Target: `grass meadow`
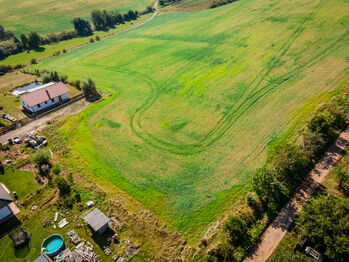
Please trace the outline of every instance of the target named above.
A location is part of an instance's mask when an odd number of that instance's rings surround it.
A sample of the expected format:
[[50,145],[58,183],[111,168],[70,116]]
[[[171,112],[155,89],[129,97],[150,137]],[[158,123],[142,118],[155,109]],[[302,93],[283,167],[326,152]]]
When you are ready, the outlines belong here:
[[120,0],[116,1],[108,0],[87,0],[83,1],[75,0],[54,0],[50,1],[30,0],[25,1],[15,0],[0,0],[0,24],[17,34],[22,33],[27,33],[31,31],[35,31],[41,34],[45,34],[73,28],[71,21],[74,17],[82,17],[87,18],[93,9],[100,9],[113,10],[117,9],[121,12],[125,12],[131,9],[140,11],[143,10],[152,3],[150,0],[138,0],[134,1],[130,0]]
[[195,12],[176,12],[161,14],[149,23],[136,29],[42,62],[35,67],[55,70],[75,78],[83,79],[91,76],[102,91],[112,93],[111,97],[91,106],[65,123],[60,130],[66,142],[86,161],[97,176],[107,179],[142,203],[170,225],[174,229],[192,235],[198,234],[250,186],[250,177],[265,161],[270,145],[291,135],[321,102],[330,99],[348,76],[349,22],[348,18],[349,2],[345,0],[304,0],[286,1],[243,0],[214,9]]

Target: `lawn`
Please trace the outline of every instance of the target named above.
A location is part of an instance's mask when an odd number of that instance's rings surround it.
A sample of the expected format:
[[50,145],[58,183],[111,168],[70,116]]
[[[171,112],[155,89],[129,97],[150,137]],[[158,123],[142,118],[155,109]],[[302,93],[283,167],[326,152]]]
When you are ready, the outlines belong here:
[[6,113],[17,119],[25,118],[25,114],[22,111],[22,107],[20,102],[18,98],[10,94],[10,93],[15,87],[23,85],[27,83],[31,83],[37,79],[37,77],[32,75],[26,74],[19,72],[10,73],[0,76],[0,105],[3,106],[3,110],[0,111],[2,113]]
[[[19,98],[11,94],[12,90],[19,86],[31,83],[35,81],[40,81],[41,79],[35,75],[25,74],[18,71],[8,73],[0,77],[0,104],[3,108],[0,113],[6,113],[19,120],[26,117],[26,116],[22,111],[23,108],[20,102]],[[70,91],[69,92],[70,97],[76,96],[82,92],[75,87],[66,84]]]
[[265,161],[268,149],[273,142],[290,134],[309,116],[318,104],[329,99],[348,75],[348,20],[349,2],[342,0],[312,0],[280,1],[243,0],[218,8],[196,12],[176,12],[162,14],[144,26],[40,63],[37,67],[57,70],[74,78],[84,79],[91,76],[103,91],[114,93],[111,97],[90,107],[77,116],[71,118],[61,129],[61,133],[78,154],[83,157],[97,176],[105,178],[135,198],[165,221],[174,229],[191,234],[198,234],[224,210],[240,194],[250,187],[250,177]]
[[5,173],[3,174],[0,173],[0,182],[4,183],[6,186],[11,192],[16,191],[18,196],[18,201],[23,201],[26,195],[27,195],[36,191],[35,190],[39,188],[39,185],[35,183],[33,173],[29,172],[21,171],[11,166],[5,166]]
[[0,0],[0,24],[17,34],[24,33],[28,33],[31,31],[35,31],[41,34],[45,34],[73,28],[71,21],[74,17],[81,17],[85,18],[89,17],[92,10],[95,9],[118,10],[123,13],[130,9],[140,11],[144,10],[147,6],[152,4],[152,1],[148,0],[121,0],[117,1],[109,0],[88,0],[84,1],[74,0],[70,1],[66,0],[60,1],[56,0],[43,2],[39,0],[29,0],[25,1],[15,0]]

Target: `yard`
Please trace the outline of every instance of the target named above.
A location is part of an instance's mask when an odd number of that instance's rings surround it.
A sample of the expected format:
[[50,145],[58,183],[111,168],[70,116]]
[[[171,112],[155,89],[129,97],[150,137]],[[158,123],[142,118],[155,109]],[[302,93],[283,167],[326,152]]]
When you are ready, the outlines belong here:
[[[41,79],[33,75],[27,74],[22,73],[18,71],[8,73],[0,77],[0,105],[4,107],[0,112],[2,113],[6,113],[19,120],[27,116],[22,112],[22,106],[19,100],[19,98],[11,94],[12,90],[17,87],[36,81],[40,81]],[[82,92],[71,85],[66,84],[70,91],[69,93],[70,97],[76,96]]]
[[78,155],[86,161],[96,176],[107,180],[139,201],[174,229],[197,238],[223,210],[248,188],[251,176],[265,161],[268,148],[274,141],[283,139],[294,131],[318,104],[331,98],[336,90],[347,77],[348,35],[346,17],[349,4],[344,0],[294,1],[267,2],[260,0],[245,0],[220,8],[195,12],[178,12],[162,14],[144,26],[45,61],[33,67],[56,70],[73,78],[92,77],[103,91],[114,93],[111,97],[90,107],[64,124],[58,132]]

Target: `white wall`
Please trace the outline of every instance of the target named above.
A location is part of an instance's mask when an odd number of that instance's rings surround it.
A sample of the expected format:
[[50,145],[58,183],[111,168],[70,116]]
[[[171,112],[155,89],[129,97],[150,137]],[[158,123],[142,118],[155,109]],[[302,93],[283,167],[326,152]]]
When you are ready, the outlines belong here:
[[[28,107],[30,106],[26,105],[24,101],[20,98],[20,100],[24,108],[25,108],[31,112],[33,112],[34,113],[52,106],[59,103],[60,102],[59,97],[55,97],[52,102],[51,98],[49,101],[43,102],[40,104],[40,108],[38,105],[36,105],[32,107]],[[62,101],[68,100],[69,99],[69,95],[68,93],[61,95]]]

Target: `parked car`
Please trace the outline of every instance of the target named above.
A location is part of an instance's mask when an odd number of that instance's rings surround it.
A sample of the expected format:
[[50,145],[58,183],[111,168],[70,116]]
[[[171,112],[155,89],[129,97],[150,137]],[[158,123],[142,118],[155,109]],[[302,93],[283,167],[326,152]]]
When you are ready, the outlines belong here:
[[22,143],[22,141],[20,137],[17,136],[12,139],[14,143],[18,144]]

